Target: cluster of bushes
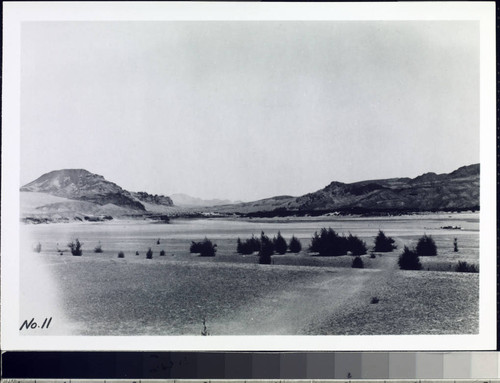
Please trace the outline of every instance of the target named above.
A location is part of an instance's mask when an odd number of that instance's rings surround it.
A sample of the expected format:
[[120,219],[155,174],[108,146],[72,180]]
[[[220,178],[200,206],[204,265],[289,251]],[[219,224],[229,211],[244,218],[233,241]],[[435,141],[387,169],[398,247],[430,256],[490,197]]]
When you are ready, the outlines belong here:
[[192,241],[190,248],[190,253],[197,253],[204,257],[211,256],[215,256],[216,250],[217,245],[212,243],[212,242],[205,237],[205,239],[201,242],[196,242]]
[[295,253],[302,251],[302,246],[299,239],[294,236],[292,236],[288,245],[286,241],[283,237],[280,232],[272,240],[262,231],[260,238],[256,238],[253,234],[251,238],[241,241],[240,237],[237,240],[237,253],[247,255],[256,252],[267,254],[268,252],[271,255],[275,253],[280,254],[284,254],[288,251]]
[[310,243],[309,251],[313,252],[317,252],[319,256],[338,256],[347,254],[349,252],[353,255],[361,255],[366,254],[367,250],[366,243],[357,237],[350,234],[346,237],[338,234],[331,228],[322,228],[319,234],[316,231]]

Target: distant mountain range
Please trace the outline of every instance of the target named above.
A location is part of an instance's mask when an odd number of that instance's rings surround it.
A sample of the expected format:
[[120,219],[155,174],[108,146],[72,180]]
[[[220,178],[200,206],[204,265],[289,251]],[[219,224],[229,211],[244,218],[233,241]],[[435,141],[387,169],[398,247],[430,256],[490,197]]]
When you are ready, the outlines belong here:
[[203,199],[190,196],[186,194],[177,193],[170,196],[175,206],[184,207],[208,207],[238,203],[241,201],[236,201],[236,202],[228,200],[216,199]]
[[402,211],[429,211],[479,209],[479,184],[480,168],[479,164],[462,167],[448,174],[427,173],[415,178],[399,178],[372,180],[350,183],[333,182],[321,190],[298,197],[286,196],[273,197],[257,201],[219,208],[223,211],[245,213],[274,212],[278,215],[285,215],[300,212],[337,211],[351,213],[370,213]]
[[321,190],[298,197],[288,196],[277,196],[257,201],[245,203],[232,203],[226,200],[204,200],[177,193],[171,197],[140,192],[130,192],[98,175],[83,169],[68,169],[52,171],[21,187],[21,216],[34,221],[42,219],[54,220],[89,219],[98,216],[114,217],[121,216],[188,215],[188,208],[198,208],[203,212],[234,213],[266,216],[332,212],[363,213],[375,213],[402,211],[429,211],[479,209],[479,182],[480,168],[479,164],[462,167],[449,174],[426,173],[415,178],[399,178],[372,180],[350,183],[333,182]]

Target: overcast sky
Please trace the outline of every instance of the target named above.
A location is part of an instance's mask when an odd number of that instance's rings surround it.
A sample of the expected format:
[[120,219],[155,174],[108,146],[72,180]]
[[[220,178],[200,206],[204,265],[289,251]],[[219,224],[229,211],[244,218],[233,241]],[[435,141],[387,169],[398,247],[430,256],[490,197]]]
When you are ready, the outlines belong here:
[[22,26],[21,120],[21,183],[28,183],[48,171],[67,168],[84,168],[118,184],[128,190],[162,194],[183,193],[198,197],[252,200],[283,194],[300,195],[320,189],[332,181],[351,182],[362,180],[405,176],[414,177],[428,171],[439,173],[450,172],[461,166],[479,162],[479,31],[477,22],[434,21],[394,22],[264,22],[27,22]]

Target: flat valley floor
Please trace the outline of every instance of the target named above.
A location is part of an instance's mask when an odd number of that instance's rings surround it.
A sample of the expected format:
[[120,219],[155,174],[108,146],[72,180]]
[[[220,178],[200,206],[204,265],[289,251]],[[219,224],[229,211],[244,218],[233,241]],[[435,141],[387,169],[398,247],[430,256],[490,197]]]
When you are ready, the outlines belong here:
[[[23,334],[52,335],[200,335],[204,329],[211,335],[381,335],[404,334],[477,334],[479,329],[479,274],[455,272],[459,260],[479,265],[479,213],[455,213],[375,218],[333,217],[270,219],[173,219],[170,224],[156,224],[145,221],[114,221],[103,223],[88,223],[21,225],[20,284],[20,320],[52,318],[50,328],[22,329]],[[312,255],[308,250],[312,235],[323,227],[330,227],[339,233],[356,235],[366,242],[369,253],[362,256],[364,269],[351,268],[353,256],[321,257]],[[258,256],[236,254],[236,240],[260,235],[261,231],[272,238],[279,231],[288,242],[293,234],[302,242],[302,251],[297,254],[272,255],[272,265],[258,265]],[[399,270],[398,259],[404,246],[413,247],[423,234],[432,235],[438,249],[438,256],[420,257],[424,269],[417,271]],[[190,241],[201,241],[206,237],[218,245],[216,257],[203,257],[189,253]],[[379,229],[394,238],[398,248],[391,253],[370,253]],[[72,256],[66,245],[77,238],[83,243],[83,256]],[[32,247],[39,242],[43,248],[40,253],[33,252]],[[453,252],[453,238],[457,238],[459,252]],[[148,248],[153,250],[153,259],[145,259]],[[104,252],[94,253],[94,248],[100,244]],[[124,252],[125,258],[117,258],[120,251]],[[462,229],[442,229],[456,226]]]

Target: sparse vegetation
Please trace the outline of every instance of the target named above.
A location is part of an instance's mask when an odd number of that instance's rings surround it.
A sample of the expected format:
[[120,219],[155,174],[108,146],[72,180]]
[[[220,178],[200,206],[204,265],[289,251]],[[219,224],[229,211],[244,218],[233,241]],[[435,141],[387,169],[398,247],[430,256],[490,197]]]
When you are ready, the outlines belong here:
[[125,256],[123,251],[120,251],[118,254],[118,258],[124,258]]
[[211,334],[208,331],[208,330],[206,326],[206,321],[204,317],[202,320],[203,328],[201,332],[201,335],[204,336],[208,336]]
[[81,256],[83,252],[82,249],[83,243],[80,242],[79,239],[77,239],[73,242],[68,243],[68,247],[69,247],[73,256]]
[[200,254],[200,256],[204,257],[208,257],[215,256],[217,245],[212,243],[212,242],[205,237],[205,239],[201,242],[192,242],[190,248],[190,252],[192,253],[196,253]]
[[261,232],[260,243],[261,243],[261,247],[259,253],[259,264],[271,264],[271,257],[274,252],[274,247],[273,243],[269,238],[264,232]]
[[416,247],[416,251],[417,255],[422,256],[433,256],[437,255],[437,248],[435,243],[432,237],[430,236],[424,235],[419,239]]
[[291,253],[298,253],[302,250],[302,246],[300,240],[298,239],[294,236],[293,235],[288,246]]
[[423,267],[422,266],[420,262],[419,257],[416,251],[415,250],[411,250],[406,246],[405,245],[403,252],[399,257],[398,262],[400,269],[405,270],[419,270]]
[[478,273],[479,271],[479,267],[474,264],[470,264],[465,261],[459,261],[455,269],[455,271],[459,272],[474,273]]
[[33,251],[37,253],[40,253],[42,249],[42,246],[40,242],[39,242],[33,247]]
[[280,232],[279,230],[277,236],[273,238],[274,251],[279,254],[285,254],[288,248],[288,246],[285,240],[282,236]]
[[357,256],[353,259],[351,267],[354,268],[364,268],[364,265],[363,261],[360,256]]
[[103,251],[101,243],[99,241],[99,243],[94,249],[94,253],[103,253]]
[[380,229],[379,232],[376,238],[375,239],[375,244],[374,251],[379,252],[390,252],[397,248],[397,246],[393,243],[395,242],[393,238],[386,236],[384,232]]
[[252,238],[246,239],[243,243],[238,237],[237,247],[237,251],[238,253],[246,255],[251,254],[255,252],[260,251],[261,245],[260,240],[253,235],[252,234]]
[[146,258],[148,259],[152,259],[153,257],[153,253],[151,248],[149,248],[146,254]]

